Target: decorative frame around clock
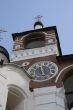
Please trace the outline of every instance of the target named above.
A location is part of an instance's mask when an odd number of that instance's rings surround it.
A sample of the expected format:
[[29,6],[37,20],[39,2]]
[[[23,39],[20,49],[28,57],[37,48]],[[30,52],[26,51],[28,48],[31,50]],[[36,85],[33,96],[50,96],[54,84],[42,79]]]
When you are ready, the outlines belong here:
[[31,77],[33,81],[35,81],[39,82],[48,80],[56,76],[58,72],[58,68],[56,64],[54,62],[48,61],[42,61],[38,62],[34,64],[28,69],[28,73]]

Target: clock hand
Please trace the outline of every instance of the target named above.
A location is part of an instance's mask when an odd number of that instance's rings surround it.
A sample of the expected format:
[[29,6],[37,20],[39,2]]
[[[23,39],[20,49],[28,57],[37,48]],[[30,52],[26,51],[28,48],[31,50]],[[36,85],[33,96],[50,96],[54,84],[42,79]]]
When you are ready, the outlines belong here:
[[41,65],[41,70],[43,77],[45,75],[43,71],[43,69]]

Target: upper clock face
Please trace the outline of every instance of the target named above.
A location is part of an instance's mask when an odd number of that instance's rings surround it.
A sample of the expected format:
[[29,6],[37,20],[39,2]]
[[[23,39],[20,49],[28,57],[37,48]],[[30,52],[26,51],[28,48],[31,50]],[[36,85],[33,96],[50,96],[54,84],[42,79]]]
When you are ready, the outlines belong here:
[[58,68],[56,64],[52,62],[48,61],[43,61],[36,63],[29,68],[28,71],[29,75],[31,76],[34,81],[44,81],[54,77],[58,72]]

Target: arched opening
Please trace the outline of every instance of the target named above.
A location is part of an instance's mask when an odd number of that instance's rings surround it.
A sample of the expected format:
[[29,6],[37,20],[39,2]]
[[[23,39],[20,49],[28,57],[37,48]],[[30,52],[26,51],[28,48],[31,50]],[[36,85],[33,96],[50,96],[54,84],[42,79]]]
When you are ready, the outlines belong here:
[[45,35],[43,33],[37,32],[35,33],[30,34],[24,38],[24,48],[27,49],[37,48],[45,46]]
[[42,47],[44,46],[44,41],[42,40],[34,40],[36,41],[32,41],[27,44],[25,49],[29,49]]
[[9,88],[8,91],[8,95],[7,99],[6,110],[25,110],[25,98],[17,89],[13,88]]
[[73,110],[73,69],[71,70],[66,74],[65,74],[63,82],[65,90],[65,93],[67,101],[67,105],[69,110]]

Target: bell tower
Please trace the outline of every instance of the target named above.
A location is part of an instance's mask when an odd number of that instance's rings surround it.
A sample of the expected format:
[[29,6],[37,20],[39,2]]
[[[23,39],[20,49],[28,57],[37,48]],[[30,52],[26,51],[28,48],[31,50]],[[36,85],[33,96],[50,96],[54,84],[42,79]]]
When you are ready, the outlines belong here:
[[[46,86],[48,85],[41,85],[42,83],[40,82],[44,81],[46,82],[53,77],[58,73],[58,68],[56,64],[55,57],[60,55],[61,57],[61,51],[58,35],[57,31],[56,26],[48,27],[44,28],[43,26],[44,26],[43,24],[40,20],[41,16],[39,16],[36,18],[37,20],[34,24],[34,30],[24,32],[16,33],[12,34],[14,43],[13,47],[13,51],[11,57],[11,62],[15,63],[25,68],[28,72],[28,74],[31,78],[31,83],[33,84],[30,84],[30,88],[33,88]],[[39,81],[41,84],[37,86],[35,86]]]
[[57,56],[62,54],[61,51],[59,40],[57,31],[56,26],[48,27],[44,28],[43,26],[44,26],[42,22],[40,21],[36,21],[34,24],[34,30],[24,32],[16,33],[12,34],[14,43],[13,48],[12,56],[11,57],[11,61],[14,62],[18,62],[22,60],[31,59],[40,57],[44,57],[52,55],[57,55]]
[[[65,91],[63,85],[61,88],[60,86],[62,85],[60,82],[59,87],[58,89],[57,86],[58,86],[55,81],[56,81],[56,78],[59,73],[60,70],[57,58],[58,56],[62,56],[62,54],[60,46],[59,39],[56,26],[48,27],[44,27],[43,23],[39,20],[34,23],[34,30],[26,31],[27,32],[13,33],[12,35],[14,43],[13,47],[13,51],[11,57],[11,62],[21,66],[21,67],[25,68],[28,74],[27,75],[30,79],[29,88],[31,92],[32,101],[33,109],[31,110],[48,110],[49,107],[49,110],[65,110],[65,97],[64,93]],[[38,19],[40,18],[39,16]]]

